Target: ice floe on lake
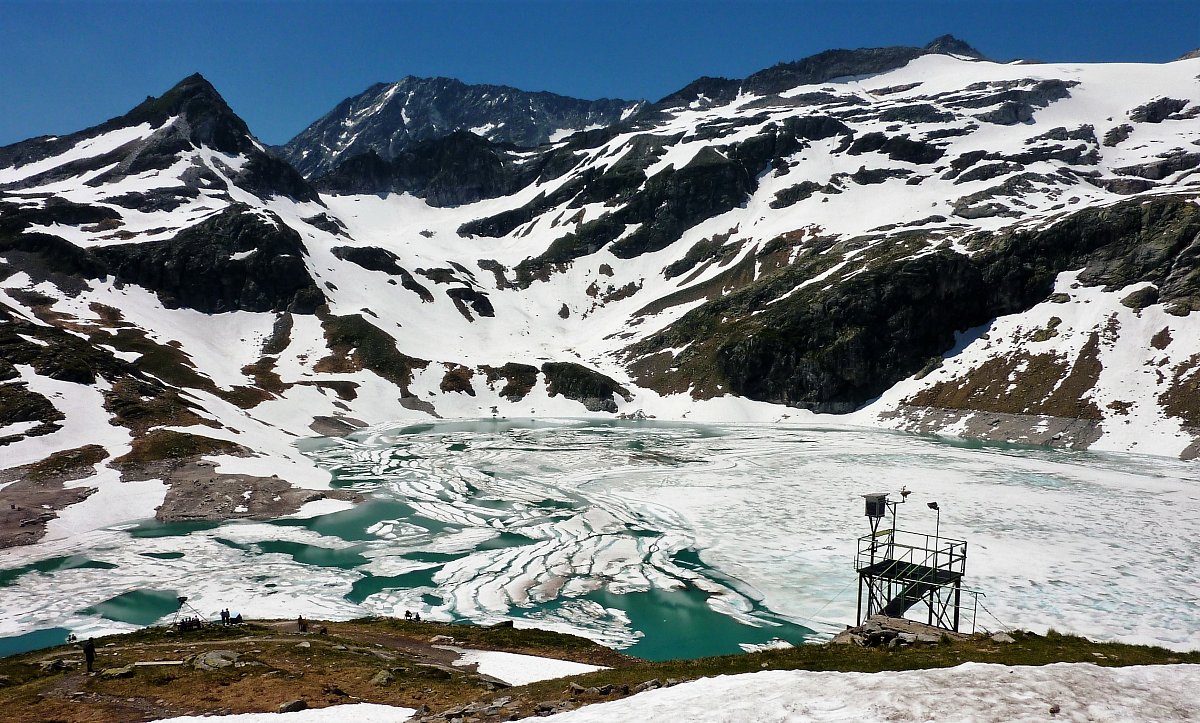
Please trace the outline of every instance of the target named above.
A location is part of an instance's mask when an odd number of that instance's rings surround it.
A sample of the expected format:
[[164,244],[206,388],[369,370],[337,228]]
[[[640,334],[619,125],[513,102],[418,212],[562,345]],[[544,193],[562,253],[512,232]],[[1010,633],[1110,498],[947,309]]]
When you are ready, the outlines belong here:
[[1184,649],[1200,648],[1200,584],[1192,573],[1200,563],[1200,469],[1174,459],[969,444],[847,427],[686,424],[589,420],[485,421],[366,430],[349,438],[306,441],[305,452],[333,473],[334,483],[369,495],[369,501],[352,509],[306,508],[301,516],[271,521],[164,525],[139,521],[2,553],[0,637],[59,627],[88,632],[146,624],[109,601],[131,592],[185,594],[205,615],[233,606],[249,617],[345,618],[419,611],[424,619],[513,623],[581,634],[633,654],[656,658],[735,652],[782,641],[792,644],[833,632],[854,621],[856,580],[852,565],[856,537],[866,532],[860,493],[909,487],[914,504],[900,507],[901,527],[933,530],[934,519],[924,502],[939,501],[942,535],[969,541],[966,583],[985,593],[978,623],[989,630],[1016,625]]

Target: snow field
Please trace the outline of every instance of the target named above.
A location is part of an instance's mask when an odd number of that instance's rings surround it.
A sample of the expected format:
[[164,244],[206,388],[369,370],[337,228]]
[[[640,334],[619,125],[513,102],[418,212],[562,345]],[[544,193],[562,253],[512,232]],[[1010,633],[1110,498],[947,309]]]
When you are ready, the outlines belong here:
[[605,723],[618,720],[666,721],[717,723],[749,721],[764,723],[836,722],[841,723],[898,723],[908,721],[956,721],[967,723],[1061,720],[1118,723],[1128,721],[1188,721],[1200,707],[1200,666],[1186,665],[1103,668],[1089,664],[1057,664],[1041,667],[1021,667],[968,663],[953,668],[868,674],[801,671],[773,671],[703,679],[546,717],[552,723]]
[[606,669],[605,667],[543,657],[494,651],[485,651],[456,648],[451,646],[438,646],[458,652],[461,657],[452,664],[458,666],[475,665],[479,673],[497,678],[515,686]]
[[289,713],[263,713],[237,714],[218,716],[185,716],[159,720],[163,723],[211,723],[215,721],[222,723],[266,723],[276,721],[284,723],[403,723],[416,713],[415,709],[369,703],[357,703],[353,704],[311,709]]
[[[702,679],[546,717],[552,723],[606,723],[619,720],[731,723],[751,720],[763,723],[897,723],[936,720],[975,723],[1058,720],[1119,723],[1132,720],[1189,721],[1200,706],[1200,666],[1184,665],[1104,668],[1089,664],[1057,664],[1040,667],[1021,667],[968,663],[953,668],[868,674],[806,671],[770,671]],[[163,719],[165,723],[202,723],[213,720],[231,723],[258,723],[269,720],[291,723],[400,723],[416,712],[410,709],[363,703],[284,714],[273,713]],[[545,659],[535,659],[536,666],[550,663]]]

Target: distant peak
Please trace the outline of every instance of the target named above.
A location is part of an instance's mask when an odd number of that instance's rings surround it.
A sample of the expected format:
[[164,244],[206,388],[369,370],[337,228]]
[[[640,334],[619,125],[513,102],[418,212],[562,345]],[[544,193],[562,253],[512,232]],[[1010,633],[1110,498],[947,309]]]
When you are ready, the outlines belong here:
[[201,74],[197,72],[184,78],[177,83],[162,96],[163,99],[178,99],[194,97],[198,95],[208,97],[220,98],[220,94],[212,84]]
[[983,59],[985,56],[966,42],[950,34],[946,34],[934,39],[923,48],[926,52],[931,53],[951,54],[976,58]]
[[157,126],[170,117],[179,115],[189,122],[191,140],[200,145],[205,145],[224,152],[238,153],[253,147],[249,130],[243,120],[234,113],[214,86],[199,73],[195,73],[180,81],[159,98],[150,97],[124,117],[128,123],[148,122]]
[[172,112],[179,112],[186,106],[198,99],[203,99],[207,105],[211,104],[217,110],[230,112],[222,96],[212,84],[201,73],[194,73],[181,80],[156,100],[160,105],[168,107]]
[[406,75],[392,85],[425,85],[429,84],[438,85],[445,85],[450,84],[467,85],[460,80],[443,76],[422,76]]

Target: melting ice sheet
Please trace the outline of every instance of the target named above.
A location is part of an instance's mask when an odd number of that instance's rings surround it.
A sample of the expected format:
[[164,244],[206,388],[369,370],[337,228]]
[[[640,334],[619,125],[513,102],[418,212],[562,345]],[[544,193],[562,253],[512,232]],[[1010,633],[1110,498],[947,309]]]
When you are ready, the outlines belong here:
[[980,627],[1046,628],[1183,649],[1200,648],[1200,584],[1193,573],[1200,559],[1200,469],[1178,460],[975,445],[853,428],[585,421],[484,421],[373,429],[345,439],[308,440],[305,451],[335,474],[335,484],[367,493],[370,501],[351,509],[305,519],[177,525],[142,522],[3,553],[0,562],[0,637],[64,627],[85,634],[132,628],[163,612],[162,601],[182,594],[205,615],[226,607],[251,617],[344,618],[415,610],[428,619],[515,623],[581,634],[642,657],[664,658],[724,653],[824,635],[854,621],[855,607],[854,540],[867,531],[860,493],[908,488],[915,493],[900,510],[900,527],[933,531],[935,519],[925,502],[939,502],[941,535],[969,540],[966,584],[985,593]]

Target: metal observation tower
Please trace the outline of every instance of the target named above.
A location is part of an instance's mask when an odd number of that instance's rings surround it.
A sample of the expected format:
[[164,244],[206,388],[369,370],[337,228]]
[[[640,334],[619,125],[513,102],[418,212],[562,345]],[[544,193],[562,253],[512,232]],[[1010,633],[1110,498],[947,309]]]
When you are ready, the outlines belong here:
[[[896,529],[897,506],[906,501],[910,492],[902,488],[900,501],[889,500],[889,493],[865,494],[865,513],[871,525],[871,533],[859,538],[855,565],[859,576],[858,625],[877,615],[901,618],[915,608],[925,613],[923,623],[959,633],[964,617],[969,616],[973,633],[979,593],[962,587],[962,578],[965,572],[967,545],[965,541],[940,537],[940,509],[935,501],[927,505],[938,513],[934,535]],[[881,519],[891,515],[891,524],[880,529]],[[966,608],[963,604],[964,593],[968,599]]]

